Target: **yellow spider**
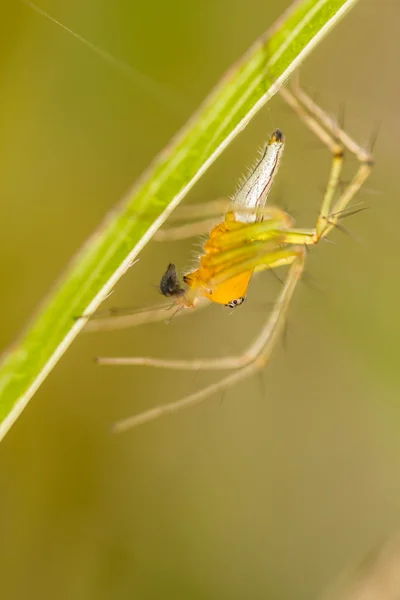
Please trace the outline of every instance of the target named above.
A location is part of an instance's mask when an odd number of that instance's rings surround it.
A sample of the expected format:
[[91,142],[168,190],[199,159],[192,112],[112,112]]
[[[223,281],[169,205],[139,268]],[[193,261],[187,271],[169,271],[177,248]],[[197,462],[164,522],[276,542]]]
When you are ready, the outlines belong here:
[[[161,281],[160,290],[182,310],[192,309],[206,300],[232,307],[239,306],[245,299],[249,282],[254,272],[288,266],[287,276],[275,305],[257,337],[242,355],[221,358],[190,360],[169,360],[140,357],[102,357],[98,359],[99,364],[118,365],[143,365],[160,368],[188,370],[228,370],[233,372],[216,382],[172,403],[157,406],[143,413],[125,419],[116,424],[116,431],[125,430],[193,405],[218,391],[225,390],[265,367],[283,329],[290,302],[304,269],[307,246],[316,244],[333,229],[370,173],[373,163],[371,153],[360,146],[307,95],[297,84],[292,90],[283,87],[279,93],[305,124],[332,153],[332,165],[326,189],[315,227],[310,229],[297,229],[291,216],[278,207],[267,205],[267,199],[280,163],[285,141],[283,133],[277,129],[271,136],[260,159],[230,203],[222,221],[211,229],[197,268],[183,277],[185,288],[180,285],[174,265],[169,265]],[[198,223],[186,224],[159,232],[159,239],[179,239],[195,235],[209,226],[209,219]],[[354,154],[360,162],[358,170],[348,185],[339,192],[339,186],[345,149]],[[165,318],[165,309],[144,312],[140,314],[120,317],[136,324]],[[89,324],[90,329],[116,328],[107,321],[102,325],[95,321]]]

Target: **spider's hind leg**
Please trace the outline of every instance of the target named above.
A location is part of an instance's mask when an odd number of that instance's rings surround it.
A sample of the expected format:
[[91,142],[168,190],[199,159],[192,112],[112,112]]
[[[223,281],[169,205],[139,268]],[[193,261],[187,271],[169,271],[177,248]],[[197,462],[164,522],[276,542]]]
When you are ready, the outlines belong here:
[[[341,214],[352,200],[370,174],[373,164],[373,158],[370,152],[363,148],[348,135],[337,122],[333,119],[304,92],[296,79],[292,91],[286,87],[280,88],[280,94],[285,101],[289,105],[308,128],[330,151],[332,155],[332,164],[328,181],[316,225],[314,243],[318,242],[320,238],[326,236],[337,224]],[[340,179],[343,167],[345,149],[354,154],[360,163],[358,170],[348,185],[341,190],[335,202],[335,197],[340,186]]]

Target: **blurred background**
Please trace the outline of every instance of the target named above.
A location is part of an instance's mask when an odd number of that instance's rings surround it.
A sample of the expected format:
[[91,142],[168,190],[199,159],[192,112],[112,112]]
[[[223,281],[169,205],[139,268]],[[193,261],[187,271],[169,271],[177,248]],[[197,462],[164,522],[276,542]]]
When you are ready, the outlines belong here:
[[[309,57],[302,68],[302,84],[333,115],[344,105],[346,129],[366,145],[377,122],[381,123],[373,175],[359,197],[370,209],[342,221],[350,235],[334,230],[331,241],[311,250],[307,268],[310,277],[299,286],[289,317],[287,333],[264,373],[192,409],[116,437],[110,432],[113,422],[163,402],[179,398],[216,379],[216,375],[95,366],[95,355],[150,355],[164,357],[220,356],[242,351],[259,329],[281,285],[270,273],[262,274],[252,282],[247,302],[233,313],[217,306],[171,321],[118,332],[81,334],[37,393],[0,448],[0,578],[3,598],[112,599],[305,599],[321,597],[342,570],[400,529],[400,486],[399,257],[398,228],[400,185],[397,175],[400,131],[398,66],[400,5],[393,0],[361,0]],[[0,349],[12,342],[85,239],[200,103],[228,67],[278,18],[290,0],[206,1],[132,2],[128,0],[40,0],[40,7],[69,28],[133,68],[128,74],[19,0],[3,0],[0,33],[0,189],[3,228],[0,238],[1,315]],[[287,136],[287,149],[271,200],[292,211],[299,226],[313,226],[330,166],[330,156],[277,96],[264,108],[190,192],[184,203],[205,201],[230,194],[272,129],[280,127]],[[144,307],[161,302],[156,287],[169,261],[184,269],[192,264],[194,240],[171,243],[151,243],[116,288],[111,304]],[[400,588],[392,585],[393,597],[381,589],[399,573],[396,560],[393,569],[378,573],[377,598],[399,598]],[[371,579],[379,566],[373,558],[363,566]],[[348,158],[345,177],[351,177],[357,163]]]

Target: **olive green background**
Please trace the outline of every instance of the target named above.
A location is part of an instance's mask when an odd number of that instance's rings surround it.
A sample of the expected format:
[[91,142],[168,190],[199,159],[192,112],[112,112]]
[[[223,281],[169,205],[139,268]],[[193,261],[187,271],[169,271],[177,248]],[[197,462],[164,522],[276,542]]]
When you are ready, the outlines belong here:
[[[399,233],[399,187],[400,87],[398,82],[400,5],[394,0],[363,0],[318,47],[302,68],[303,85],[334,115],[344,104],[346,128],[360,141],[367,144],[377,120],[382,124],[375,151],[377,163],[366,189],[359,197],[370,209],[343,221],[351,236],[338,231],[310,253],[307,270],[310,277],[300,285],[290,313],[287,334],[261,379],[257,377],[191,410],[116,437],[110,430],[114,421],[162,402],[177,399],[214,379],[215,375],[95,366],[95,355],[218,356],[241,351],[259,329],[280,286],[268,272],[253,281],[246,304],[234,312],[216,306],[181,319],[120,332],[81,335],[40,389],[0,447],[0,596],[13,599],[212,599],[317,598],[349,563],[400,528]],[[15,338],[78,248],[117,200],[190,115],[226,69],[291,3],[286,0],[133,2],[128,0],[41,0],[40,6],[68,27],[139,71],[129,74],[112,65],[69,34],[16,0],[2,0],[0,27],[0,87],[1,311],[0,348],[5,348]],[[271,199],[293,212],[299,226],[313,226],[330,166],[330,156],[277,97],[268,104],[190,192],[188,203],[230,194],[272,129],[280,127],[287,136],[287,149]],[[117,287],[109,304],[142,307],[161,302],[156,286],[168,262],[176,262],[182,270],[193,264],[194,242],[151,243]],[[357,163],[349,158],[345,178],[350,177]]]

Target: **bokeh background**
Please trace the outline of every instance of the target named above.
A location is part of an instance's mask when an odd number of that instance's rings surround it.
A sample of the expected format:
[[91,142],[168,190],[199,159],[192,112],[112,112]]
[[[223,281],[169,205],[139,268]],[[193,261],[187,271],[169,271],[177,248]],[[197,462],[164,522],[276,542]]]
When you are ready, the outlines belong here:
[[[303,86],[335,115],[344,104],[346,126],[356,139],[367,143],[377,121],[381,123],[373,175],[360,197],[370,209],[343,221],[351,236],[338,231],[310,253],[307,270],[310,276],[299,288],[290,313],[287,334],[264,373],[193,409],[117,437],[110,432],[113,422],[159,403],[176,399],[213,380],[214,375],[95,366],[95,355],[220,356],[242,350],[258,330],[280,286],[268,272],[252,283],[247,303],[232,314],[218,306],[192,315],[121,332],[81,334],[41,388],[0,447],[0,573],[2,598],[112,599],[317,599],[345,567],[400,528],[399,233],[399,184],[400,90],[398,78],[400,5],[394,0],[362,0],[303,64]],[[0,37],[1,349],[15,338],[80,245],[189,116],[228,67],[290,4],[289,0],[131,2],[127,0],[40,0],[40,5],[63,24],[134,68],[128,75],[19,0],[1,0]],[[299,226],[313,225],[330,166],[330,156],[277,97],[268,104],[191,191],[185,202],[201,201],[233,193],[237,181],[273,128],[280,127],[287,135],[287,151],[271,198],[294,213]],[[151,306],[161,301],[155,287],[169,261],[183,268],[192,263],[193,241],[149,245],[117,287],[111,302],[115,305]],[[349,158],[346,178],[357,165]]]

